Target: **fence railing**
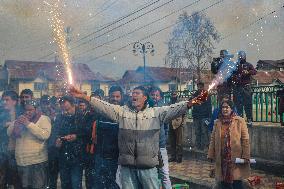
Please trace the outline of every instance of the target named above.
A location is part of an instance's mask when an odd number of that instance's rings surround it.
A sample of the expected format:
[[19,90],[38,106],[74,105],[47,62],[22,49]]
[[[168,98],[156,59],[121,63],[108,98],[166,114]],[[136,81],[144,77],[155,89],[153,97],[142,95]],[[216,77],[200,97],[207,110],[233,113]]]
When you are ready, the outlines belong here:
[[[284,85],[275,85],[273,86],[264,86],[252,87],[252,105],[253,121],[256,122],[273,122],[277,123],[280,122],[279,107],[279,98],[276,97],[276,92],[284,88]],[[213,109],[214,109],[218,106],[217,97],[217,92],[216,90],[212,90],[211,92],[210,90],[211,97],[211,101]],[[178,91],[178,94],[180,98],[182,98],[186,99],[190,98],[195,91]],[[164,93],[164,99],[166,103],[170,103],[171,92],[168,92]],[[189,111],[189,118],[191,118],[191,111]],[[284,120],[284,115],[282,117]]]

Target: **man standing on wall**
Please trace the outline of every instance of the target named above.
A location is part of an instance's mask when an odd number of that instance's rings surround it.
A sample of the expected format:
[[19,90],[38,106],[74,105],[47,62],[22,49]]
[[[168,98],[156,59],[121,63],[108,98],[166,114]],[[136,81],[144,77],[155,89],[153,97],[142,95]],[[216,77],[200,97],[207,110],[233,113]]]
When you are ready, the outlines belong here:
[[247,120],[247,121],[250,125],[252,121],[252,91],[251,86],[252,76],[256,74],[256,71],[252,64],[248,63],[246,60],[246,53],[243,51],[239,51],[238,54],[239,63],[237,66],[237,71],[234,73],[233,78],[233,88],[234,102],[236,106],[237,110],[237,111],[242,118],[243,116],[243,110],[244,108],[246,114]]

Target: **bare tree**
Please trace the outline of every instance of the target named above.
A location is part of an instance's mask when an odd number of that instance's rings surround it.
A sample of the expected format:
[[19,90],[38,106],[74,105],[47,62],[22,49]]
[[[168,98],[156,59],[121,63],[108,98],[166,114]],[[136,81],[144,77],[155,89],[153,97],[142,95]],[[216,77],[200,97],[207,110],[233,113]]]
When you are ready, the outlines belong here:
[[206,15],[197,11],[190,16],[185,12],[179,16],[176,25],[172,32],[171,37],[168,43],[168,52],[166,58],[166,62],[170,67],[175,68],[189,68],[192,72],[197,74],[198,79],[202,78],[201,77],[201,71],[205,69],[208,63],[211,59],[214,47],[214,43],[219,41],[220,37],[219,33],[216,29],[214,25]]

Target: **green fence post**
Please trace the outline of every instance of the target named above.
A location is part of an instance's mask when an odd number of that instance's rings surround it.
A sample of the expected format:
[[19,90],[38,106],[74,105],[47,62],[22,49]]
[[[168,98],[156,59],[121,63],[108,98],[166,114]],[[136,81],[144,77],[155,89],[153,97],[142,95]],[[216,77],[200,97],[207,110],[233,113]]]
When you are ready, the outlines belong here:
[[279,107],[278,102],[279,104],[278,97],[276,97],[276,122],[278,122],[278,119],[280,121],[278,118],[278,113],[279,115],[278,109]]
[[268,108],[268,96],[266,92],[265,94],[265,101],[266,115],[266,122],[268,122],[268,115],[269,111],[268,110],[269,106]]
[[260,99],[261,113],[261,122],[263,122],[263,94],[261,91],[260,95]]
[[274,119],[273,118],[274,113],[272,112],[274,111],[273,108],[273,93],[271,93],[271,121],[272,123]]
[[258,119],[258,99],[259,101],[258,97],[258,93],[256,91],[255,96],[256,107],[255,105],[256,111],[256,120],[255,120],[257,123]]

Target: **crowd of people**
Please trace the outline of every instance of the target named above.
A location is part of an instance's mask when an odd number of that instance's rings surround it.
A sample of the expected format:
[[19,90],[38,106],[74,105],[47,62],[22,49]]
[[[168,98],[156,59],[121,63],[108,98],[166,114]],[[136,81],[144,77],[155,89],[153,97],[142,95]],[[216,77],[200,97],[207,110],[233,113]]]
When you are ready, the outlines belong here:
[[[57,189],[59,175],[62,189],[81,189],[84,181],[87,189],[157,189],[161,187],[165,189],[171,189],[172,185],[169,174],[169,162],[181,163],[183,158],[183,130],[188,109],[192,109],[193,124],[195,129],[196,149],[208,152],[208,159],[215,163],[214,174],[218,188],[242,188],[242,179],[249,175],[249,165],[250,153],[248,128],[243,116],[243,107],[245,110],[248,123],[252,118],[251,109],[250,78],[256,73],[252,65],[246,62],[246,55],[242,50],[239,54],[239,64],[233,76],[225,83],[217,88],[219,107],[212,112],[211,97],[202,100],[201,96],[205,90],[204,83],[198,82],[196,91],[191,98],[184,101],[178,98],[178,92],[172,92],[169,105],[165,103],[162,90],[155,86],[139,86],[133,89],[132,94],[128,97],[124,96],[123,89],[119,86],[111,86],[108,98],[104,97],[104,92],[98,89],[89,96],[85,93],[71,86],[68,95],[57,98],[44,95],[39,100],[33,99],[33,92],[29,89],[24,89],[19,95],[14,91],[3,91],[0,112],[0,188],[7,189],[12,186],[16,189]],[[228,51],[222,49],[220,58],[212,63],[212,71],[217,74],[223,63],[221,59],[230,57]],[[245,164],[237,164],[233,161],[237,158],[245,159]],[[232,92],[234,96],[235,108],[230,96]],[[169,139],[170,145],[166,146]],[[276,95],[284,96],[280,93]]]
[[[161,184],[166,189],[171,188],[171,182],[169,176],[168,155],[166,147],[169,129],[174,118],[182,117],[193,104],[185,101],[168,106],[163,101],[163,92],[157,87],[147,88],[140,86],[134,89],[130,98],[124,98],[122,87],[112,86],[109,91],[109,98],[105,99],[102,91],[98,90],[87,97],[85,93],[71,92],[68,96],[63,96],[59,99],[44,94],[39,100],[33,99],[33,92],[29,89],[22,90],[19,97],[14,90],[4,91],[2,95],[0,138],[0,188],[6,189],[12,186],[16,189],[26,189],[57,188],[59,175],[62,189],[76,189],[82,188],[83,174],[85,175],[84,181],[87,189],[104,188],[108,189],[117,188],[158,188]],[[173,144],[174,148],[178,149],[180,144]],[[178,161],[181,162],[182,156],[178,155]]]

